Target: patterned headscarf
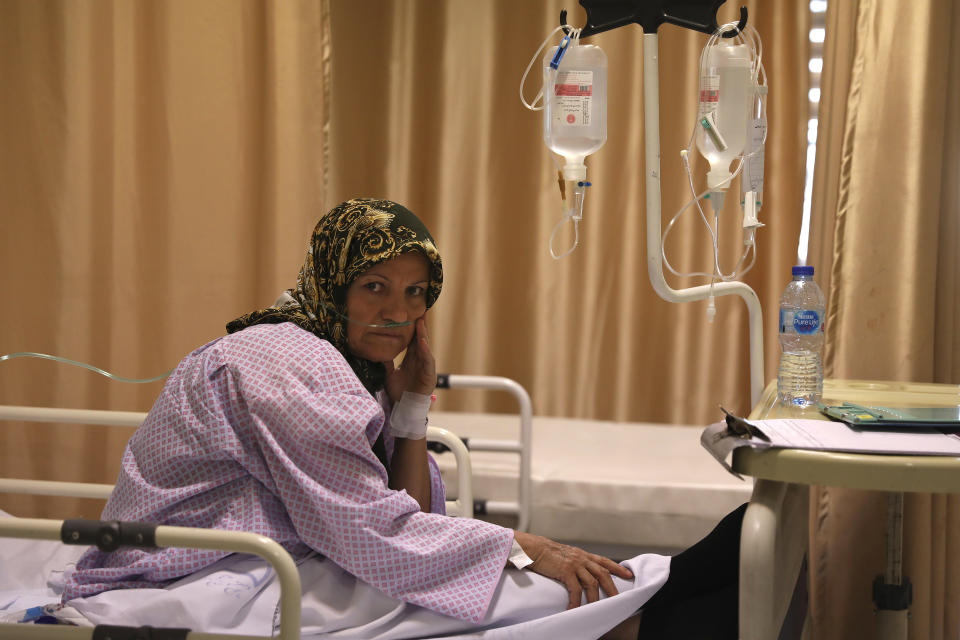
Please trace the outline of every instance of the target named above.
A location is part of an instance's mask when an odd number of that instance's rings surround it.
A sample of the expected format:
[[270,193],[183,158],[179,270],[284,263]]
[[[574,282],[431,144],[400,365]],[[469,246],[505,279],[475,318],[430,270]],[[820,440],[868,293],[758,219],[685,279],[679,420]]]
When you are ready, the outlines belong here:
[[292,322],[333,344],[345,357],[365,387],[373,393],[384,387],[385,369],[382,364],[351,355],[347,345],[346,295],[351,283],[361,274],[374,265],[407,252],[417,251],[426,257],[429,267],[429,282],[426,292],[426,307],[430,308],[439,296],[442,286],[442,263],[433,239],[423,223],[408,209],[392,201],[364,198],[343,202],[321,218],[314,230],[307,251],[305,262],[299,273],[295,289],[289,289],[273,306],[244,315],[227,324],[227,332],[232,333],[257,324]]

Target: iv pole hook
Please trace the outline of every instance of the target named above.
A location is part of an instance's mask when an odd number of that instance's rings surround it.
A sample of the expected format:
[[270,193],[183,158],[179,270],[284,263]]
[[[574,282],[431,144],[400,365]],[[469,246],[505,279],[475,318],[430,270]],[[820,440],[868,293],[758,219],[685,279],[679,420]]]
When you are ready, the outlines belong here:
[[[603,0],[579,0],[587,14],[587,23],[581,31],[580,37],[585,37],[630,24],[639,24],[645,33],[655,33],[664,22],[712,35],[720,28],[716,16],[719,7],[727,0],[690,0],[680,3],[675,0],[635,0],[612,7]],[[743,31],[747,24],[748,13],[746,6],[741,6],[739,20],[735,29],[724,32],[722,36],[726,38],[734,37]],[[567,10],[563,9],[560,14],[560,24],[568,36]]]

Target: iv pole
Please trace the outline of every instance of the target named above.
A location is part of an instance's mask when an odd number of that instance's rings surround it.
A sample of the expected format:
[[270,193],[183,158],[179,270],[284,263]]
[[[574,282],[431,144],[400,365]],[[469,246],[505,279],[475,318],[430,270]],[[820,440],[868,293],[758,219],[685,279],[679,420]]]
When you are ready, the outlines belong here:
[[[601,0],[579,0],[587,11],[588,25],[580,32],[580,38],[636,22],[643,27],[646,202],[647,265],[650,281],[656,293],[669,302],[684,302],[704,299],[711,295],[711,286],[705,285],[676,290],[670,287],[664,277],[660,248],[661,230],[660,144],[659,133],[659,57],[657,29],[665,22],[710,34],[717,32],[716,11],[726,0],[635,0],[612,3]],[[774,555],[777,546],[776,521],[787,503],[788,487],[759,480],[755,483],[750,506],[745,514],[741,543],[741,598],[745,592],[753,593],[754,602],[739,602],[740,637],[746,640],[765,640],[776,636],[774,615],[776,582],[772,567],[756,568]],[[723,282],[712,286],[714,296],[738,294],[744,301],[749,312],[751,406],[758,405],[763,387],[762,314],[758,295],[743,282]],[[790,501],[795,506],[786,519],[792,522],[806,519],[806,493],[801,489],[803,499]],[[747,9],[741,6],[738,31],[746,27]],[[766,614],[750,616],[744,615],[753,606]],[[566,25],[566,11],[561,11],[561,25]],[[797,539],[793,546],[806,546]],[[806,540],[804,528],[800,538]]]
[[749,340],[751,408],[759,403],[764,384],[762,311],[758,297],[751,287],[742,282],[724,282],[681,289],[672,289],[664,277],[660,246],[661,232],[661,197],[660,174],[658,49],[658,35],[654,32],[643,34],[644,63],[645,168],[646,174],[646,237],[648,274],[654,290],[665,300],[678,303],[706,299],[712,294],[716,297],[735,294],[742,297],[749,312]]
[[[658,27],[665,22],[709,34],[717,31],[716,11],[726,0],[688,0],[682,4],[669,0],[648,0],[614,3],[602,3],[595,0],[579,0],[587,12],[588,22],[580,34],[581,38],[636,22],[643,27],[645,164],[646,178],[646,234],[648,274],[653,288],[660,297],[670,302],[687,302],[705,299],[710,296],[739,295],[747,306],[749,317],[749,347],[751,408],[759,403],[764,385],[762,311],[758,296],[749,286],[741,282],[724,282],[681,289],[672,289],[665,280],[659,243],[661,238],[661,205],[659,124]],[[738,31],[729,33],[729,38],[746,26],[747,10],[741,6]],[[560,14],[561,25],[566,25],[566,10]]]

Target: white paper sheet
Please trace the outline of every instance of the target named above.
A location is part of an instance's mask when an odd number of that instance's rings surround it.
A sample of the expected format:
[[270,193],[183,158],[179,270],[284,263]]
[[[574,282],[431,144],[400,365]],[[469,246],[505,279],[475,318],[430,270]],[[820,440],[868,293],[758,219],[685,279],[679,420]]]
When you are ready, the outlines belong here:
[[853,428],[841,422],[805,419],[773,419],[769,420],[745,420],[769,437],[769,443],[757,437],[747,439],[725,434],[727,427],[725,422],[714,423],[707,427],[701,435],[701,443],[728,471],[740,477],[730,466],[727,459],[733,450],[742,446],[749,446],[756,449],[781,448],[873,454],[960,456],[960,436],[955,433],[947,433],[934,429],[915,428],[899,431],[890,428],[878,429]]
[[771,447],[784,447],[814,450],[911,455],[935,455],[960,456],[960,437],[937,430],[912,427],[908,430],[853,428],[841,422],[803,419],[748,420],[770,438],[770,444],[754,437],[750,445],[758,448]]

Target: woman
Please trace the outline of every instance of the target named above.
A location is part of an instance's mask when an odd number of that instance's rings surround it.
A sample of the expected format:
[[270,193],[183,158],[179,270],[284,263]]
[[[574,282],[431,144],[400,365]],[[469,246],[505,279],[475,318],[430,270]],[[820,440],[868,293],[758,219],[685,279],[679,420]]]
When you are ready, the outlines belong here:
[[[426,450],[427,411],[436,380],[435,362],[428,344],[427,315],[442,287],[442,263],[429,231],[410,211],[392,201],[361,199],[344,202],[322,218],[315,229],[295,288],[285,292],[274,305],[229,322],[227,335],[195,350],[178,365],[148,416],[126,447],[120,477],[103,513],[104,519],[149,521],[164,524],[257,532],[278,541],[299,561],[304,585],[304,632],[339,632],[337,637],[390,638],[477,632],[595,638],[636,612],[659,589],[660,615],[649,614],[650,625],[670,626],[676,604],[691,601],[688,588],[671,593],[681,576],[664,556],[643,555],[624,564],[540,537],[479,521],[444,517],[444,490],[439,471]],[[119,588],[199,589],[197,576],[206,576],[205,589],[237,575],[239,559],[223,552],[191,549],[123,550],[108,555],[91,548],[68,577],[63,599],[88,614]],[[721,592],[725,607],[737,574],[713,568],[709,585],[697,579],[694,591]],[[256,609],[253,595],[232,616]],[[640,637],[667,637],[656,631]]]

